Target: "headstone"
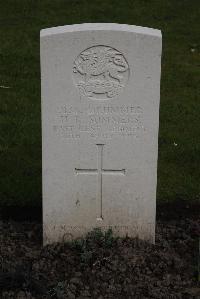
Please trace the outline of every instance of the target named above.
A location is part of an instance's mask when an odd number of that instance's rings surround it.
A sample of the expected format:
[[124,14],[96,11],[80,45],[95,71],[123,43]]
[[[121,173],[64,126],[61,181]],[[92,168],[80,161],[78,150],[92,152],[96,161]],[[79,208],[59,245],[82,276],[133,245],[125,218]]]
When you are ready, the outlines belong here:
[[154,242],[155,236],[156,195],[159,107],[161,52],[161,32],[157,30],[129,25],[111,24],[81,24],[45,29],[41,31],[41,69],[42,91],[42,128],[43,160],[43,218],[44,244],[60,241],[64,241],[83,236],[94,228],[99,227],[104,231],[111,227],[114,235],[136,237]]

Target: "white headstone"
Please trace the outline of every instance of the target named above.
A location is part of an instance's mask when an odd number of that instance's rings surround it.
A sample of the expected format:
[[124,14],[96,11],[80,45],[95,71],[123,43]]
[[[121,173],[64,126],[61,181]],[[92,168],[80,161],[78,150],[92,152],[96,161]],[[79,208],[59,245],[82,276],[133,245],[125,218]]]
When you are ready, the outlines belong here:
[[103,231],[111,227],[115,235],[137,237],[154,242],[155,235],[157,161],[159,114],[161,47],[161,32],[157,30],[129,25],[111,24],[81,24],[45,29],[41,31],[41,69],[42,91],[42,128],[43,160],[43,218],[44,244],[56,241],[63,241],[82,236],[95,227],[100,227]]

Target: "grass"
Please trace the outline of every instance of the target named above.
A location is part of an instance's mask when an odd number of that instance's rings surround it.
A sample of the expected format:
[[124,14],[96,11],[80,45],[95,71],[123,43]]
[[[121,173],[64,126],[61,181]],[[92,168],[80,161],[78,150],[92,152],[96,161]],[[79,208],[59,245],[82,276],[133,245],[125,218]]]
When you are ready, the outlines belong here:
[[39,54],[39,31],[43,28],[76,23],[93,22],[112,22],[133,24],[161,29],[163,34],[163,48],[159,146],[158,181],[158,189],[157,196],[158,200],[195,199],[200,198],[200,121],[199,117],[200,113],[199,83],[200,77],[200,44],[199,40],[200,12],[199,0],[92,0],[0,0],[0,121],[0,205],[37,206],[41,205],[41,127],[40,104],[40,77]]

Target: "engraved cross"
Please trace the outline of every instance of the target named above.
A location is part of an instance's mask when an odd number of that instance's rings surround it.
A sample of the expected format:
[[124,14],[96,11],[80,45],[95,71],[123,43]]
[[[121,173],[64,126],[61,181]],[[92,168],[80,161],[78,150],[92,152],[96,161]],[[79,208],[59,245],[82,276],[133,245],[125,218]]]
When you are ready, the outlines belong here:
[[104,144],[97,144],[97,168],[95,169],[85,169],[75,168],[75,171],[77,175],[82,174],[94,175],[93,174],[97,175],[97,220],[103,220],[102,209],[102,198],[103,182],[102,178],[103,174],[114,175],[125,175],[125,169],[121,169],[117,170],[113,169],[104,169],[103,166],[103,148]]

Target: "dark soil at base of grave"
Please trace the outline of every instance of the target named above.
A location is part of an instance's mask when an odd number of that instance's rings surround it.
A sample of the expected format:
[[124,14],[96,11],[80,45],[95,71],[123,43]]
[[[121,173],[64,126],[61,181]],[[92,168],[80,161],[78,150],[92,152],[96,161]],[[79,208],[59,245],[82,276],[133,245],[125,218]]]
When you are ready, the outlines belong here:
[[42,247],[42,227],[40,222],[19,222],[8,220],[0,221],[0,298],[5,299],[9,298],[18,299],[39,299],[96,298],[100,299],[107,298],[132,298],[137,299],[164,298],[168,299],[179,298],[200,298],[200,286],[198,282],[198,239],[200,232],[200,223],[195,208],[194,216],[190,213],[182,214],[182,218],[167,217],[167,205],[164,213],[158,214],[156,236],[156,245],[152,245],[140,240],[127,238],[123,239],[115,239],[110,231],[104,234],[97,230],[90,233],[87,238],[64,244],[54,244]]

